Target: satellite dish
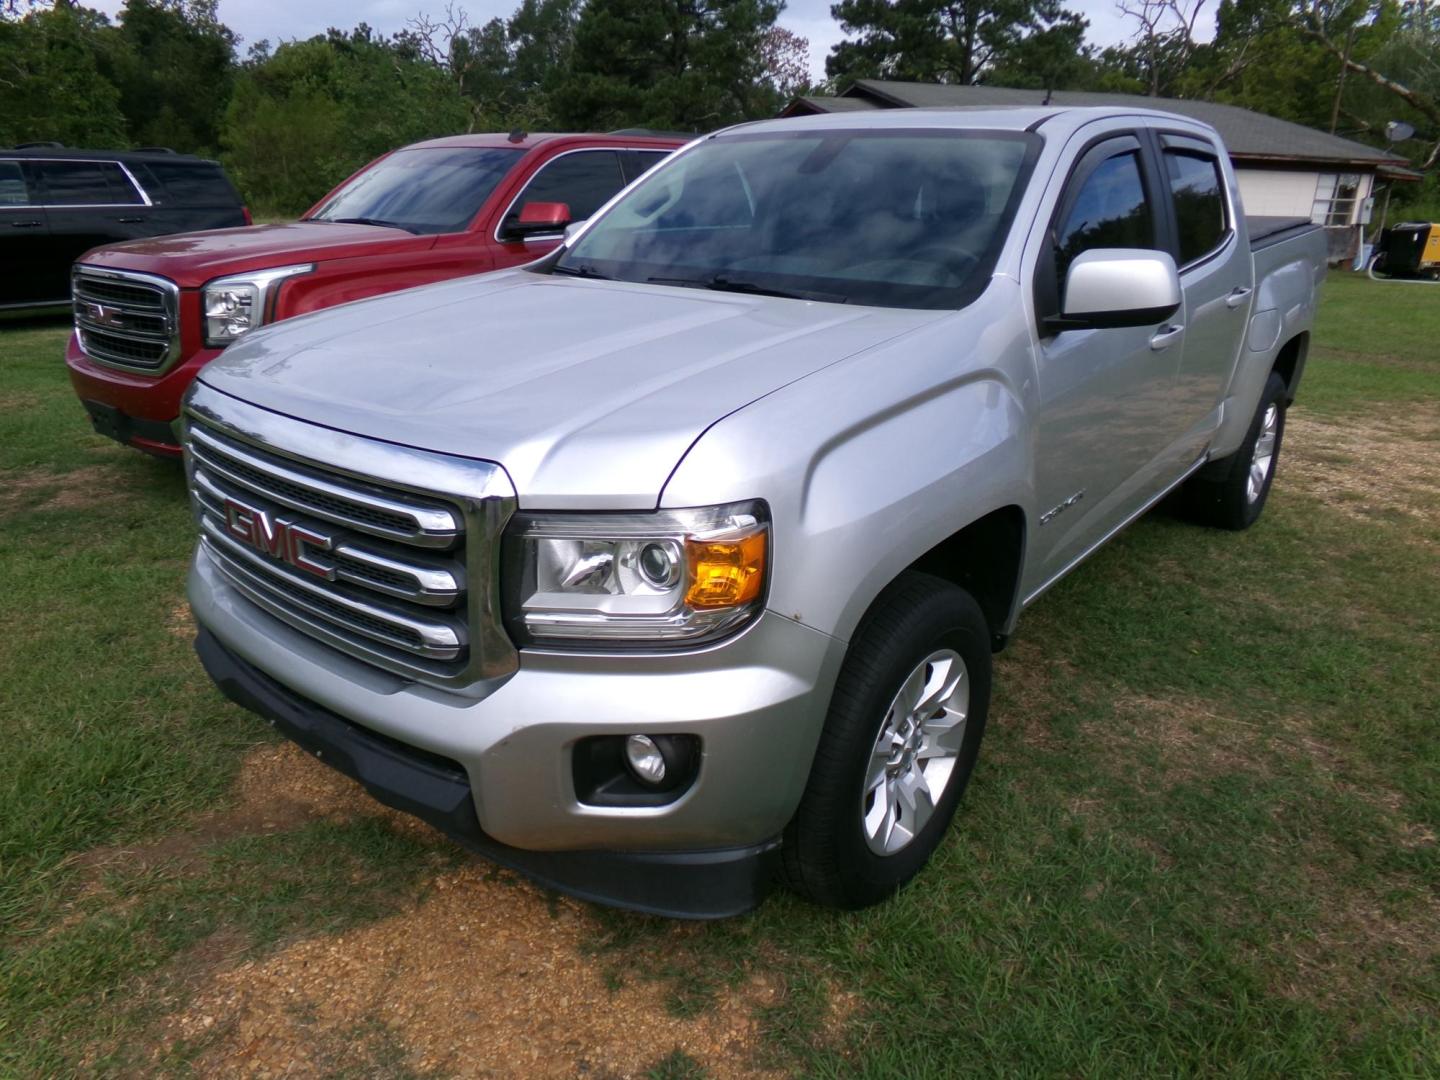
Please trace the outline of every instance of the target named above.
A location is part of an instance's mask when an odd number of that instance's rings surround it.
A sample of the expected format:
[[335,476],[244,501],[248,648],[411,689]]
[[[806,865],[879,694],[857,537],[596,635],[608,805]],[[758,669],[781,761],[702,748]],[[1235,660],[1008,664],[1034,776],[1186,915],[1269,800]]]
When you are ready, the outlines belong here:
[[1385,127],[1386,140],[1391,143],[1410,139],[1415,135],[1415,129],[1411,124],[1400,121],[1389,121]]

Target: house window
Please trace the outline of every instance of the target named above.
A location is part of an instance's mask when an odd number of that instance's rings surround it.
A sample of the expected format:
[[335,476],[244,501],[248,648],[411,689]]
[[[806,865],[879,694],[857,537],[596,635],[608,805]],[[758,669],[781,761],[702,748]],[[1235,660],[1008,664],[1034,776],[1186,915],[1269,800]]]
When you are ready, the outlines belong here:
[[1347,227],[1355,220],[1355,208],[1361,185],[1361,177],[1357,174],[1321,174],[1318,178],[1311,219],[1313,223],[1330,227]]

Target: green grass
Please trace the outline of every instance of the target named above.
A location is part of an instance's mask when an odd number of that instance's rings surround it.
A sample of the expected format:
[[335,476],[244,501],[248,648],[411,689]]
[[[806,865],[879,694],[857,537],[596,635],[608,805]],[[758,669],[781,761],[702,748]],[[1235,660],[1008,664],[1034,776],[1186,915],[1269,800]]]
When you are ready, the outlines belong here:
[[[756,972],[778,979],[784,990],[763,1008],[761,1062],[819,1077],[999,1075],[1437,1075],[1440,1071],[1440,628],[1435,516],[1353,515],[1288,480],[1284,464],[1264,520],[1244,535],[1198,529],[1152,514],[1027,612],[1012,650],[1000,656],[991,730],[955,828],[915,886],[872,911],[836,915],[779,894],[754,915],[678,935],[662,921],[598,912],[597,952],[616,996],[657,980],[672,1015],[702,1014]],[[219,934],[257,957],[284,942],[405,910],[450,853],[362,820],[198,843],[194,858],[95,873],[79,857],[96,848],[174,837],[200,812],[224,805],[241,755],[261,739],[255,722],[209,689],[176,622],[192,534],[177,471],[89,435],[63,376],[61,328],[0,329],[0,728],[8,750],[0,778],[0,1075],[147,1070],[154,1022],[183,990],[188,961]],[[1331,275],[1298,407],[1326,421],[1369,422],[1401,403],[1408,418],[1440,416],[1440,292]],[[651,1076],[702,1076],[728,1067],[678,1050],[650,1066]],[[375,1075],[404,1071],[403,1032],[375,1028]],[[152,1069],[185,1072],[193,1047],[166,1050]]]

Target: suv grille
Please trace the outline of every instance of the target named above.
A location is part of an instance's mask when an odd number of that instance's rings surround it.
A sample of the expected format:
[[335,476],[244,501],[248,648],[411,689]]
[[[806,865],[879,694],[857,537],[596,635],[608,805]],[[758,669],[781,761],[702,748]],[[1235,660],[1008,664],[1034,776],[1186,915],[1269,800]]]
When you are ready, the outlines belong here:
[[179,352],[178,288],[166,279],[132,272],[99,270],[77,265],[72,276],[72,301],[75,326],[80,344],[86,355],[101,363],[130,370],[157,374],[169,367]]
[[191,491],[200,526],[202,546],[232,585],[261,609],[331,646],[397,673],[448,683],[472,680],[495,667],[478,654],[487,633],[471,634],[477,619],[499,631],[485,590],[475,597],[467,586],[467,562],[495,537],[473,535],[462,502],[357,478],[310,460],[295,459],[256,444],[192,409],[187,417],[186,442]]

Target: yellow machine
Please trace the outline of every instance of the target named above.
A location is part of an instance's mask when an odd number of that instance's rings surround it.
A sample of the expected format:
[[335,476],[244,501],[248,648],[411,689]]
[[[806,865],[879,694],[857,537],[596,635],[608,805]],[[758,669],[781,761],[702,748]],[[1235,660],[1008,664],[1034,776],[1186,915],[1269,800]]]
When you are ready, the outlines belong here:
[[1440,280],[1440,224],[1428,223],[1400,223],[1383,231],[1370,267],[1371,276],[1396,277],[1417,277]]

